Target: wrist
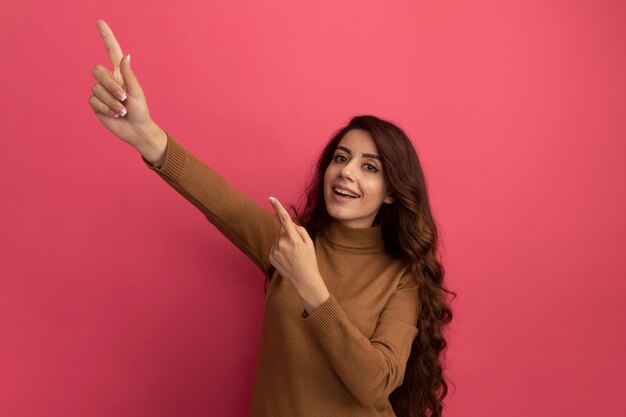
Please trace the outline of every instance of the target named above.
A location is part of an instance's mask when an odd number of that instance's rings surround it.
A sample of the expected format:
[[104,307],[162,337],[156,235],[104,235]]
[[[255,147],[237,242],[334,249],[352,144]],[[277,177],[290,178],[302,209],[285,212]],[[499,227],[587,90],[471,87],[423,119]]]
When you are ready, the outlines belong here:
[[164,130],[160,128],[157,124],[150,120],[150,123],[144,127],[138,129],[138,134],[139,138],[137,143],[133,147],[141,154],[144,159],[153,165],[161,166],[164,162],[167,144],[167,136]]
[[307,313],[310,314],[325,302],[330,296],[330,294],[322,278],[318,275],[319,279],[313,280],[314,284],[297,290],[298,295],[299,295]]

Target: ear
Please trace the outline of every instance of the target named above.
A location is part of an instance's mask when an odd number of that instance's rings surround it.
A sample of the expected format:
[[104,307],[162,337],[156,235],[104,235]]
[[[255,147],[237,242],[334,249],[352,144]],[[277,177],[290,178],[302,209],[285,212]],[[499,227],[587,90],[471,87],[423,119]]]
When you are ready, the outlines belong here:
[[390,204],[394,202],[395,202],[395,198],[390,192],[385,198],[383,201],[385,203]]

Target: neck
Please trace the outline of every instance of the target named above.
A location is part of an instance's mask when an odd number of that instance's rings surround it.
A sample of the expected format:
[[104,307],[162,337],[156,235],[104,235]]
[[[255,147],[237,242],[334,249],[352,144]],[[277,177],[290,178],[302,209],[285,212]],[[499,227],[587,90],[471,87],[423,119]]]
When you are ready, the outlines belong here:
[[384,251],[384,242],[382,238],[382,234],[380,225],[368,227],[352,227],[345,225],[332,217],[330,222],[323,233],[330,242],[337,247],[349,250],[353,250]]

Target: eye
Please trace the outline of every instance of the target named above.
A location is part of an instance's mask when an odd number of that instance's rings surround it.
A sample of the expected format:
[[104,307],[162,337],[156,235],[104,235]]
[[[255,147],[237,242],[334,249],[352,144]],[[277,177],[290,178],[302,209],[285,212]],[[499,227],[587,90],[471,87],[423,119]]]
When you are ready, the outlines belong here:
[[378,170],[374,165],[368,163],[364,165],[366,168],[366,170],[371,171],[369,172],[375,173],[379,172],[379,168]]
[[339,163],[344,162],[347,160],[344,155],[338,154],[334,157],[334,161]]

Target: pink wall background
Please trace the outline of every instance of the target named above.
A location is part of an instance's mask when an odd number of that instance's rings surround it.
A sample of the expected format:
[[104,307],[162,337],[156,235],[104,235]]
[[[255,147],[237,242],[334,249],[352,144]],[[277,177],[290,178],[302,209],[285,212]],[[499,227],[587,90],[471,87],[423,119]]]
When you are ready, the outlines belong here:
[[134,1],[130,2],[29,1],[1,3],[2,99],[0,109],[3,160],[0,167],[0,416],[244,416],[248,409],[262,315],[263,277],[196,209],[141,163],[138,153],[114,137],[98,122],[87,102],[94,81],[90,70],[98,63],[111,67],[94,22],[103,17],[111,26],[145,90],[154,120],[235,185],[269,209],[266,197],[273,194],[285,202],[295,202],[315,156],[332,133],[356,113],[372,113],[396,122],[412,137],[426,171],[434,211],[440,226],[447,285],[460,295],[452,304],[456,314],[450,333],[447,372],[452,381],[445,403],[445,416],[607,416],[622,413],[626,373],[626,185],[626,4],[622,1],[437,1],[197,2]]

